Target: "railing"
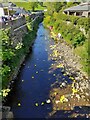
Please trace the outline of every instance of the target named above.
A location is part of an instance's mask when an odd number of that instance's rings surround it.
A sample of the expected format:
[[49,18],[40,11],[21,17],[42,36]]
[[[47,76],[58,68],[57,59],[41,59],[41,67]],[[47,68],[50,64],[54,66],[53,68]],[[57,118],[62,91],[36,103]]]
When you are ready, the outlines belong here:
[[22,25],[26,23],[25,17],[21,16],[23,17],[18,17],[18,18],[13,20],[9,20],[9,21],[5,23],[7,24],[3,23],[2,25],[2,28],[6,28],[11,27],[13,29],[14,29],[21,26]]
[[[15,31],[21,28],[26,26],[27,25],[26,20],[24,16],[20,17],[16,18],[18,19],[8,21],[6,24],[4,23],[0,26],[5,29],[7,28],[10,28]],[[42,17],[42,13],[38,13],[40,14],[34,14],[30,15],[30,18],[33,20],[30,22],[34,22],[38,17]]]

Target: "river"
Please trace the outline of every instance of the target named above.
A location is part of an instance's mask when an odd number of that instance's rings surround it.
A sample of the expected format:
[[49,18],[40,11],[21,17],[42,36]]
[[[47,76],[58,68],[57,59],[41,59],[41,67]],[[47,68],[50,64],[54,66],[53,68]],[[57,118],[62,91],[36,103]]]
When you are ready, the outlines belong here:
[[[54,74],[58,74],[64,77],[60,70],[58,69],[51,73],[49,73],[49,70],[51,66],[55,61],[49,59],[49,54],[50,56],[51,51],[49,46],[55,44],[54,40],[50,38],[50,34],[48,30],[44,28],[43,24],[41,23],[40,22],[39,27],[37,32],[37,36],[36,38],[33,46],[32,47],[32,51],[27,57],[24,63],[18,76],[11,96],[8,103],[11,107],[11,109],[13,112],[15,118],[44,118],[48,117],[48,115],[52,110],[52,103],[46,103],[46,100],[50,99],[49,96],[51,88],[51,86],[56,80],[55,76],[52,75]],[[45,104],[41,105],[42,101]],[[37,107],[36,104],[36,103],[38,103]],[[61,79],[60,79],[61,81],[63,80]]]

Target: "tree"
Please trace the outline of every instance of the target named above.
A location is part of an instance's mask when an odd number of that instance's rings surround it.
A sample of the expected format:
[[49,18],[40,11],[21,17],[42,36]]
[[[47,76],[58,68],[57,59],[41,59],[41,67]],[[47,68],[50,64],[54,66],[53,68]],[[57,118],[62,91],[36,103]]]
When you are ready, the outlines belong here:
[[66,5],[66,2],[47,2],[43,4],[47,7],[47,8],[49,16],[50,15],[51,15],[55,12],[59,12],[62,8],[63,7]]
[[81,3],[79,2],[67,2],[67,7],[70,7],[75,6]]
[[39,2],[40,5],[43,6],[43,2]]
[[66,2],[54,2],[54,4],[55,12],[59,12],[62,8],[63,7],[66,5]]
[[30,9],[31,7],[32,11],[35,11],[35,8],[38,7],[38,2],[30,2]]

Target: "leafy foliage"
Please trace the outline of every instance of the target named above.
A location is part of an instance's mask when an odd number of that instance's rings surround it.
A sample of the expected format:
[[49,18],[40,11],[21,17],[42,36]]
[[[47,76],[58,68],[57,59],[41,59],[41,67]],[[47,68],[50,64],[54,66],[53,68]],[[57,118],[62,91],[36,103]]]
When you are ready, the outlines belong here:
[[[22,42],[18,42],[16,46],[13,46],[12,41],[10,34],[10,29],[5,29],[0,31],[2,31],[1,37],[0,35],[2,43],[2,68],[0,70],[0,74],[2,77],[2,88],[4,89],[6,88],[8,83],[9,83],[10,79],[11,76],[18,67],[19,65],[20,67],[20,62],[22,57],[26,55],[29,51],[30,45],[32,44],[32,40],[35,38],[37,29],[38,27],[38,25],[41,21],[41,19],[37,19],[35,23],[35,26],[33,30],[31,29],[28,30],[28,34],[27,34],[23,37],[23,41]],[[30,24],[28,23],[28,25],[29,26],[31,26],[31,22]],[[29,23],[29,17],[27,20],[27,23],[28,21]]]
[[28,3],[30,4],[30,9],[31,7],[32,11],[35,11],[35,8],[39,7],[38,6],[38,2],[32,2]]
[[[52,24],[53,28],[53,31],[56,33],[61,33],[62,37],[66,40],[66,43],[67,41],[69,45],[70,43],[74,48],[75,53],[79,55],[81,57],[81,61],[80,61],[83,66],[83,70],[87,72],[90,71],[90,69],[88,69],[88,65],[90,65],[90,62],[88,62],[88,56],[89,50],[87,49],[88,47],[89,46],[85,43],[87,43],[87,39],[84,35],[84,33],[79,29],[81,28],[85,30],[86,34],[88,34],[90,30],[90,23],[89,25],[90,18],[84,18],[75,16],[67,15],[62,13],[62,9],[58,12],[56,11],[52,12],[52,17],[49,12],[48,10],[46,14],[45,13],[44,24],[47,26],[51,26]],[[71,4],[70,2],[69,4]],[[73,4],[72,5],[73,7]],[[67,5],[66,6],[67,8]]]

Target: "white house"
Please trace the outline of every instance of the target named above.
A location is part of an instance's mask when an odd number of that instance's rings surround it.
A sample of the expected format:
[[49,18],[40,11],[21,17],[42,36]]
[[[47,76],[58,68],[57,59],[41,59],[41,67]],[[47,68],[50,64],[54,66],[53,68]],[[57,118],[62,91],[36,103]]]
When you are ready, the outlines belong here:
[[64,12],[65,14],[78,16],[85,17],[90,17],[90,2],[84,2],[86,3],[82,3],[79,5],[75,6],[65,9]]
[[24,15],[28,13],[22,8],[18,7],[14,4],[11,2],[7,2],[9,3],[0,3],[0,16],[8,16],[12,15],[16,13],[20,14],[24,14]]
[[0,17],[4,16],[4,10],[2,4],[0,2]]
[[16,6],[16,5],[11,2],[7,2],[9,3],[0,3],[0,16],[5,16],[5,15],[9,16],[9,9],[10,9]]

